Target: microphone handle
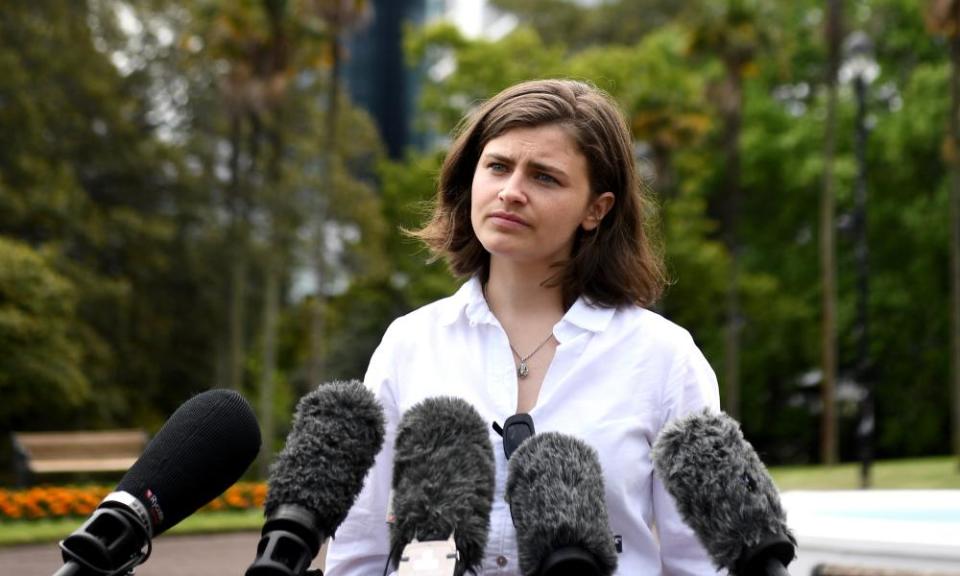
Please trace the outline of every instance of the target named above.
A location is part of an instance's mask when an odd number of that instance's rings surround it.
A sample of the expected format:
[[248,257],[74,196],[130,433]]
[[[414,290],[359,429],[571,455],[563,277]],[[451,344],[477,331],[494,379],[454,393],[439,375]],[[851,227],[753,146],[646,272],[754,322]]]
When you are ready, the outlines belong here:
[[73,561],[68,561],[52,576],[79,576],[80,574],[81,566],[77,563]]
[[790,576],[789,573],[784,565],[778,558],[771,556],[766,559],[763,575],[766,576]]
[[[53,576],[87,576],[90,572],[84,572],[84,568],[80,563],[71,560],[66,562],[58,571],[53,574]],[[120,570],[122,571],[110,576],[127,576],[133,573],[129,570]]]

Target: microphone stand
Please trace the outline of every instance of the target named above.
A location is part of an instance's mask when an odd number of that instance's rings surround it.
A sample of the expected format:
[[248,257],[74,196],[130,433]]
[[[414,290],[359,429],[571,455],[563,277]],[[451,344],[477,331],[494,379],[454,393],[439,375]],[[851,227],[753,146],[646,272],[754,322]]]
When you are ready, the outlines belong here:
[[134,568],[144,562],[150,555],[152,548],[149,528],[135,511],[115,505],[111,502],[97,509],[85,523],[59,544],[65,564],[53,576],[127,576],[133,574]]
[[594,557],[584,549],[574,546],[554,550],[543,562],[537,576],[599,576],[602,572]]
[[767,557],[763,571],[764,576],[790,576],[789,573],[784,565],[779,559],[772,557]]
[[790,576],[786,568],[795,557],[795,544],[784,536],[780,535],[772,537],[750,548],[743,553],[733,572],[734,576]]

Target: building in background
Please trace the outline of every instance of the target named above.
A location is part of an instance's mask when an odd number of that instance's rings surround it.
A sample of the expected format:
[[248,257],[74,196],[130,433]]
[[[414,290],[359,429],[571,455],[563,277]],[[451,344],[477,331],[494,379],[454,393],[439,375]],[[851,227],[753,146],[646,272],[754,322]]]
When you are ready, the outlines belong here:
[[349,57],[345,64],[345,80],[352,100],[371,114],[379,130],[389,156],[396,159],[401,157],[405,148],[411,144],[411,120],[416,103],[417,70],[405,66],[402,41],[404,22],[419,25],[425,21],[426,0],[373,0],[374,15],[371,24],[357,32],[351,37],[348,47]]
[[509,32],[516,24],[516,19],[495,9],[485,0],[373,0],[373,20],[369,25],[352,36],[348,46],[349,58],[345,64],[345,79],[352,100],[371,114],[379,130],[389,156],[394,159],[400,158],[408,147],[423,149],[433,141],[433,136],[416,132],[414,119],[417,111],[419,88],[426,74],[442,75],[451,71],[442,69],[430,70],[407,65],[403,51],[403,32],[406,25],[419,26],[445,19],[455,23],[467,37],[499,37]]

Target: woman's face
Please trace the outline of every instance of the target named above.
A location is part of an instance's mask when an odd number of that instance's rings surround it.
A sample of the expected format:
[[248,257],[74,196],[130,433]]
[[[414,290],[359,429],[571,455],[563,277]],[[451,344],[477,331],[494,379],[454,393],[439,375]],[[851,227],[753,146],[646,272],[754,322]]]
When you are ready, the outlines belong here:
[[483,149],[473,177],[471,192],[471,220],[474,232],[485,249],[494,257],[502,257],[516,262],[550,264],[570,257],[576,229],[593,230],[613,204],[614,196],[610,191],[594,196],[590,189],[587,162],[574,141],[560,125],[546,125],[536,127],[515,128],[489,141]]

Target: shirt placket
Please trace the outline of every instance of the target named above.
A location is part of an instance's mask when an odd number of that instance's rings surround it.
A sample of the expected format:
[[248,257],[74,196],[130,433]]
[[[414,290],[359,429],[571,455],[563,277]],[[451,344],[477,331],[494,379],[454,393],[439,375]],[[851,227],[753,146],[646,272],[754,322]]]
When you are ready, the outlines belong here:
[[[483,574],[506,576],[518,574],[516,539],[509,507],[504,498],[507,466],[501,438],[495,435],[491,435],[497,467],[497,474],[487,547],[483,569]],[[499,322],[491,315],[486,319],[488,325],[478,327],[486,331],[485,348],[488,352],[485,359],[485,368],[491,392],[495,395],[497,411],[504,419],[515,412],[517,393],[516,370],[506,334]]]

